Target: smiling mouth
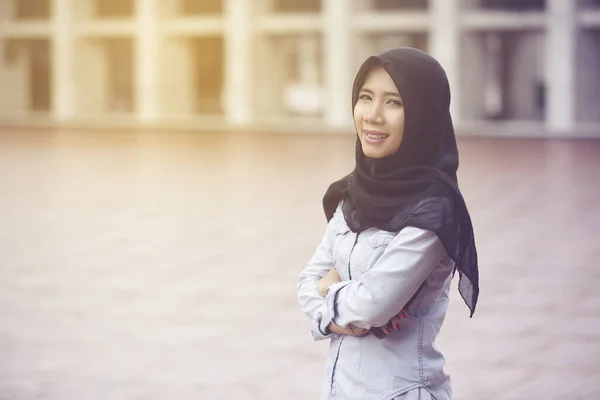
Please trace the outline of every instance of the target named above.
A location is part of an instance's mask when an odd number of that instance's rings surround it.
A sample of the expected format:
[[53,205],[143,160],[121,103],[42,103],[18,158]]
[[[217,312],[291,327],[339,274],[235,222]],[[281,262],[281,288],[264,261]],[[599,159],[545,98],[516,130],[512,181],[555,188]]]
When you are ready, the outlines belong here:
[[364,130],[363,132],[367,139],[370,139],[374,141],[380,141],[385,139],[390,136],[388,135],[390,134],[385,134],[380,132],[367,130]]

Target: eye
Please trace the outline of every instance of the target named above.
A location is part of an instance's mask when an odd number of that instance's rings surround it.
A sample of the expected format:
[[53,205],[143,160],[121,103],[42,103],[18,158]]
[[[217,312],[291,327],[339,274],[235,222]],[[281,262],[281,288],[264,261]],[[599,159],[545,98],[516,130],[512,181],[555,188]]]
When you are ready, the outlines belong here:
[[365,94],[361,94],[359,97],[360,100],[371,100],[371,97],[369,95]]
[[389,99],[391,100],[388,100],[388,104],[392,104],[393,105],[402,107],[403,105],[401,101],[393,99]]

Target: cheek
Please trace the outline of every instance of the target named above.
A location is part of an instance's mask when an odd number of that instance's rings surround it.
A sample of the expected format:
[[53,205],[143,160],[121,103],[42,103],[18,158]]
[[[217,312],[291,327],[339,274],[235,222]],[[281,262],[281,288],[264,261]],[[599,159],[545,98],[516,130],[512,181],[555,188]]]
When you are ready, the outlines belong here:
[[359,128],[360,127],[359,122],[361,122],[363,118],[364,113],[363,113],[358,105],[354,108],[353,112],[354,120],[357,125],[358,125],[357,128]]
[[391,127],[390,127],[393,132],[393,140],[389,142],[394,151],[400,147],[404,133],[404,114],[402,113],[401,115],[395,114],[391,120]]
[[401,139],[404,133],[404,112],[393,115],[390,119],[391,125],[391,129],[393,132],[395,138]]
[[402,140],[402,136],[399,135],[395,137],[393,141],[390,142],[390,150],[391,152],[395,152],[400,148]]

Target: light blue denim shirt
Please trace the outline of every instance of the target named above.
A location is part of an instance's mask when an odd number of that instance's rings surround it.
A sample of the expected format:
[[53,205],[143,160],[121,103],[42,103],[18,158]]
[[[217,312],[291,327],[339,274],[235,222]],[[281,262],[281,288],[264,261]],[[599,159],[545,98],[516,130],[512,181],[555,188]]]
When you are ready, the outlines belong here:
[[[297,289],[299,305],[312,321],[312,333],[315,340],[331,339],[322,386],[321,399],[356,400],[420,399],[449,400],[451,396],[450,378],[444,371],[444,357],[434,343],[447,311],[449,286],[454,265],[436,235],[429,231],[409,226],[396,233],[372,228],[356,234],[348,228],[339,206],[314,255],[300,276]],[[355,337],[328,333],[327,327],[331,321],[341,326],[352,324],[365,329],[384,325],[404,308],[409,317],[401,321],[401,329],[381,339],[371,334],[364,337]],[[332,268],[336,268],[343,282],[333,286],[325,299],[319,296],[316,283]]]

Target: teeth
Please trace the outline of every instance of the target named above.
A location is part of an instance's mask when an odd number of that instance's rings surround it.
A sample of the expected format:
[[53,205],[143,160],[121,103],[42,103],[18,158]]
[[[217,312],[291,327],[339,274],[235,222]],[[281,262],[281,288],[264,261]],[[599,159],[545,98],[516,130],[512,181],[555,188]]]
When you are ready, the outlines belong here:
[[387,137],[389,135],[377,135],[367,134],[367,136],[368,136],[375,139],[383,139]]

